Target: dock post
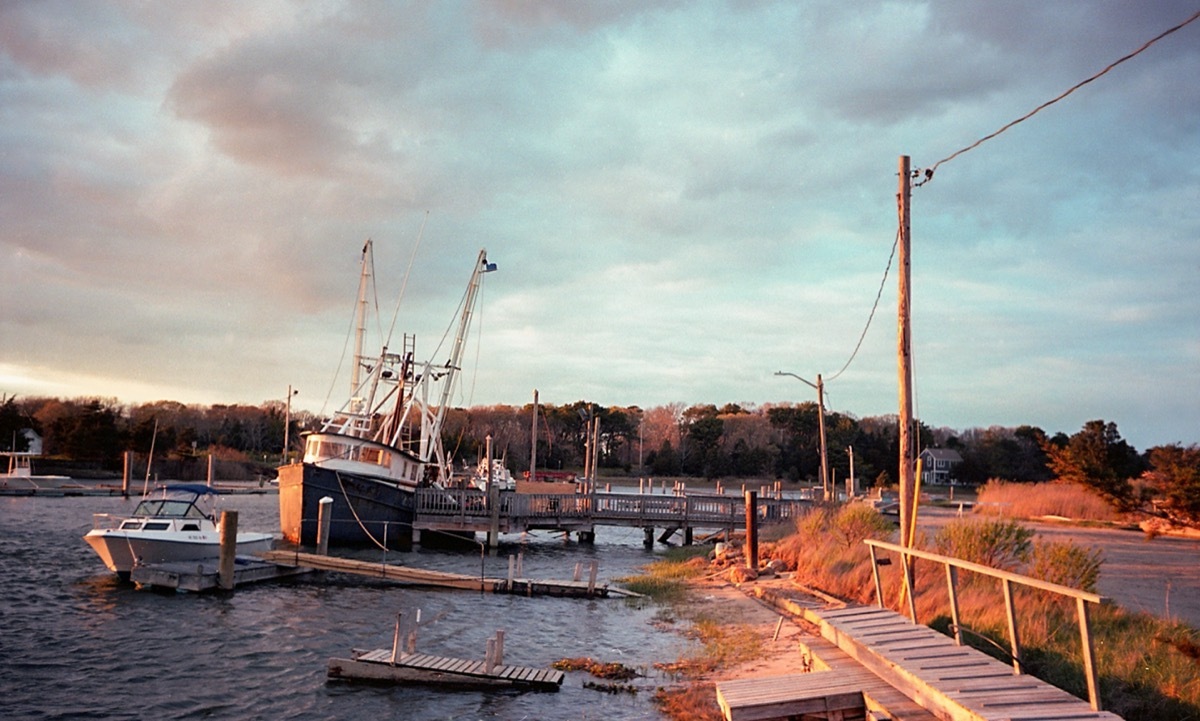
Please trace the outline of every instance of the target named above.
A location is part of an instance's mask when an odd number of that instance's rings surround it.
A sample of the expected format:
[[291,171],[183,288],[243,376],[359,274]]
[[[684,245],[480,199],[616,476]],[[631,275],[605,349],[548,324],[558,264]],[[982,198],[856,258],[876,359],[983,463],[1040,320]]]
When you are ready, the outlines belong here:
[[496,659],[495,655],[496,647],[496,641],[495,636],[491,638],[487,639],[484,664],[485,668],[485,673],[491,674],[496,664]]
[[508,570],[507,585],[510,593],[513,587],[515,566],[516,559],[514,555],[510,554],[508,557],[509,565]]
[[745,501],[747,540],[746,561],[749,568],[757,570],[758,566],[757,510],[757,492],[748,490],[745,494]]
[[577,562],[574,569],[573,581],[578,582],[582,579],[582,562]]
[[588,585],[587,596],[591,598],[594,594],[598,568],[598,561],[592,560],[590,565]]
[[648,548],[653,547],[654,543],[654,530],[653,526],[649,526],[644,528],[644,546]]
[[331,507],[334,499],[327,496],[319,499],[318,522],[317,553],[320,555],[328,555],[328,547],[331,519]]
[[684,545],[689,546],[693,545],[693,528],[689,526],[684,528]]
[[406,648],[407,653],[412,654],[416,653],[417,632],[421,621],[421,609],[418,608],[415,615],[415,619],[408,634]]
[[129,493],[130,468],[131,462],[131,451],[125,451],[124,456],[124,462],[122,482],[122,497],[128,497]]
[[496,641],[495,645],[494,660],[496,665],[503,665],[504,649],[504,641],[505,631],[502,629],[498,629],[495,633],[495,637]]
[[218,581],[219,587],[224,590],[232,590],[234,586],[234,569],[236,554],[236,545],[238,521],[238,512],[233,510],[224,510],[221,515],[220,542],[219,550]]
[[402,612],[397,612],[396,621],[394,629],[393,644],[392,648],[391,663],[393,666],[396,664],[399,654],[400,638],[401,622],[403,614]]
[[214,457],[210,452],[207,458],[207,475],[206,477],[207,485],[210,489],[213,485],[214,475]]

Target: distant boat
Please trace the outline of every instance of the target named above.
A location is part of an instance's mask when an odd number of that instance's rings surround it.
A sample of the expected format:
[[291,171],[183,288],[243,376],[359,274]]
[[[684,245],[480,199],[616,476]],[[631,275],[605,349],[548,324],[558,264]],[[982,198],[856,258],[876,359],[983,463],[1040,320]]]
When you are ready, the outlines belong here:
[[[218,492],[207,486],[199,484],[177,484],[158,488],[141,501],[130,516],[122,517],[109,514],[94,514],[93,529],[82,538],[97,554],[107,568],[127,581],[134,566],[186,561],[216,560],[220,554],[220,533],[217,521],[215,502]],[[273,547],[274,537],[269,533],[239,531],[237,535],[237,554],[249,555],[269,550]]]
[[279,468],[280,525],[284,540],[303,545],[316,545],[320,499],[331,498],[329,543],[333,545],[373,545],[395,548],[411,547],[416,488],[423,486],[449,486],[450,468],[441,445],[441,429],[457,373],[482,274],[496,269],[481,249],[469,280],[458,323],[458,332],[447,363],[414,363],[414,338],[405,335],[403,353],[391,353],[385,343],[377,357],[365,357],[362,350],[372,264],[372,242],[364,246],[358,296],[357,327],[350,395],[344,406],[317,431],[307,435],[302,461]]
[[7,471],[0,474],[0,486],[7,487],[10,481],[23,481],[36,488],[38,481],[59,481],[70,480],[70,476],[33,474],[32,469],[32,459],[40,454],[35,452],[0,452],[0,457],[8,456]]

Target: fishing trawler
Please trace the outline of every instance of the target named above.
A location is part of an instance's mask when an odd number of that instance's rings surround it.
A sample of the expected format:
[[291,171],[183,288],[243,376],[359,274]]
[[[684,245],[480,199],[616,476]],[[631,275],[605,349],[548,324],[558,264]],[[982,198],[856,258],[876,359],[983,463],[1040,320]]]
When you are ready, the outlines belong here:
[[419,486],[448,486],[450,470],[441,442],[441,428],[460,365],[465,340],[483,274],[497,269],[487,258],[485,249],[480,251],[469,281],[458,321],[457,335],[448,360],[440,364],[414,362],[415,339],[405,334],[402,353],[389,352],[386,342],[377,356],[363,356],[368,289],[372,282],[372,244],[369,240],[364,247],[357,308],[357,330],[349,400],[315,432],[306,435],[302,461],[279,468],[279,494],[281,533],[286,541],[303,545],[316,545],[321,500],[329,497],[329,544],[334,545],[368,545],[403,549],[411,547],[415,492]]

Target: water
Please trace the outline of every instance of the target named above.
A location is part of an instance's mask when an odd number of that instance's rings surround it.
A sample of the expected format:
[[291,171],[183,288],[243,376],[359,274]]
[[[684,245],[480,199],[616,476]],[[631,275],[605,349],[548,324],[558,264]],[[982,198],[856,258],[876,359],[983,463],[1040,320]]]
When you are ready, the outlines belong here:
[[[120,583],[81,540],[95,512],[129,513],[136,501],[103,497],[0,499],[0,715],[7,719],[318,719],[341,718],[464,719],[659,719],[650,699],[654,688],[667,682],[648,668],[653,662],[676,660],[688,648],[681,636],[654,628],[654,605],[621,600],[533,598],[440,590],[419,590],[337,574],[246,586],[230,594],[157,593]],[[331,656],[347,657],[351,649],[390,648],[396,613],[420,610],[427,623],[418,633],[419,652],[482,659],[487,639],[499,628],[505,629],[505,662],[543,667],[560,658],[584,656],[648,669],[637,695],[606,693],[582,687],[589,675],[571,672],[559,693],[449,691],[417,686],[378,687],[326,682],[326,663]],[[529,577],[570,578],[577,561],[599,560],[601,581],[628,574],[654,558],[641,544],[641,530],[600,528],[595,546],[566,545],[556,534],[506,539],[498,555],[482,558],[479,552],[421,550],[389,554],[389,560],[439,570],[507,576],[508,554],[524,550],[524,571]],[[277,526],[276,496],[226,496],[225,507],[238,510],[241,529],[274,530]]]

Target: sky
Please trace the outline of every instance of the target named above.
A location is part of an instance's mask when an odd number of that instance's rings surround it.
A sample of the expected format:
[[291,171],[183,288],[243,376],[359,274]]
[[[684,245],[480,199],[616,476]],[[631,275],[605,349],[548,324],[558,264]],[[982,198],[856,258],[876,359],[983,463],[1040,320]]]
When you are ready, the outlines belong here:
[[[336,377],[352,322],[362,246],[372,238],[382,327],[416,335],[417,357],[445,358],[445,338],[481,248],[499,270],[484,277],[455,405],[489,405],[589,401],[608,406],[793,403],[816,400],[813,388],[776,370],[826,382],[828,408],[860,417],[898,413],[896,236],[899,157],[926,169],[1063,92],[1200,10],[1197,0],[1139,3],[1110,0],[745,1],[471,2],[16,1],[0,3],[0,395],[251,404],[293,397],[293,408],[332,412],[348,394]],[[1028,424],[1071,435],[1092,419],[1111,421],[1136,449],[1200,439],[1200,27],[1198,20],[1006,132],[946,162],[912,194],[912,320],[916,415],[928,426],[964,429]]]

